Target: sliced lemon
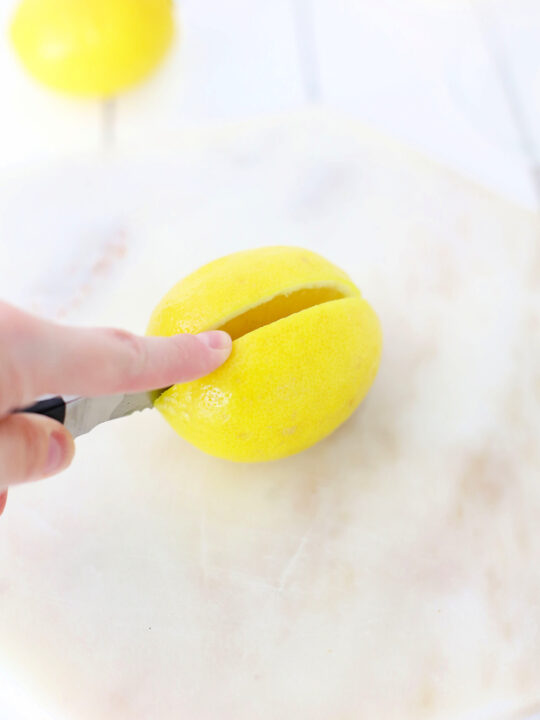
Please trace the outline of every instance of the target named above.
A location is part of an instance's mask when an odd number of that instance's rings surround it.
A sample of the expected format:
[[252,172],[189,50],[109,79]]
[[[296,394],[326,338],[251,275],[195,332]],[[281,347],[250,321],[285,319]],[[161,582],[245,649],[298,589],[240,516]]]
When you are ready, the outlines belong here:
[[317,254],[300,248],[272,247],[232,254],[210,263],[178,283],[162,300],[153,312],[147,334],[166,336],[182,332],[196,333],[212,329],[223,329],[230,333],[234,342],[231,356],[224,365],[205,378],[171,387],[157,398],[155,405],[177,432],[194,445],[212,455],[237,461],[251,462],[275,459],[299,452],[331,433],[351,414],[365,396],[376,375],[381,353],[382,337],[378,318],[346,273]]

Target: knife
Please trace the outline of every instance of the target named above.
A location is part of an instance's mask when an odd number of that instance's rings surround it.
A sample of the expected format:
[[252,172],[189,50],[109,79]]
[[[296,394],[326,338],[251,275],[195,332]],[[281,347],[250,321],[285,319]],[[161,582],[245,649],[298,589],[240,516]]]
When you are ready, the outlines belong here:
[[12,411],[18,413],[36,413],[50,417],[62,423],[71,434],[76,437],[87,433],[99,424],[153,407],[153,403],[157,396],[167,388],[163,389],[134,393],[92,397],[69,397],[65,398],[60,396],[49,397],[38,401],[30,406]]

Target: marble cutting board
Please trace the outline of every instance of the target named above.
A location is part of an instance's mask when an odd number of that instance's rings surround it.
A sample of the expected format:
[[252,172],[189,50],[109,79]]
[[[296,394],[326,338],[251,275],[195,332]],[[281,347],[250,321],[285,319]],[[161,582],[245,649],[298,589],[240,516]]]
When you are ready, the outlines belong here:
[[[6,693],[16,687],[32,720],[153,720],[182,717],[191,720],[321,720],[530,717],[540,709],[540,231],[538,218],[351,122],[319,111],[167,139],[158,147],[119,150],[115,156],[41,171],[31,180],[10,180],[15,194],[36,192],[49,172],[56,191],[39,210],[69,249],[62,262],[80,272],[59,298],[37,277],[24,292],[1,270],[8,296],[53,315],[143,330],[153,305],[170,285],[203,262],[233,250],[267,244],[296,244],[317,250],[348,270],[381,317],[385,341],[381,371],[364,405],[337,433],[302,455],[267,465],[237,465],[207,457],[177,437],[156,411],[149,411],[99,428],[79,440],[76,461],[61,477],[14,490],[0,524],[0,660]],[[99,266],[104,237],[119,231],[122,249]],[[10,201],[10,224],[24,226],[28,244],[34,232]],[[94,235],[84,235],[85,228],[101,227]]]

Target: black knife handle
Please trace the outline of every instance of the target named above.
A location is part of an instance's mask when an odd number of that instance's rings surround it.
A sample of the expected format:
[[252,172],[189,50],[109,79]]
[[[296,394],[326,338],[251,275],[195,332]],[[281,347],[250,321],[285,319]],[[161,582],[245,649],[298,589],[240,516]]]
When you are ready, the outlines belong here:
[[16,413],[34,413],[44,415],[56,420],[63,424],[65,419],[66,411],[66,404],[64,399],[59,396],[55,396],[37,402],[30,406],[20,409],[15,410]]

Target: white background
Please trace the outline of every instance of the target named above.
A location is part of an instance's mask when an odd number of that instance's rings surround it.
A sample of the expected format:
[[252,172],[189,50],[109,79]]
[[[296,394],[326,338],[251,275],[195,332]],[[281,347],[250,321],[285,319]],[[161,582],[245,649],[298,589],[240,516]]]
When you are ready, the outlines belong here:
[[3,30],[0,65],[3,102],[0,117],[0,170],[64,154],[98,153],[119,143],[142,143],[159,134],[184,127],[286,112],[312,103],[325,104],[360,118],[525,206],[537,208],[540,155],[540,1],[536,0],[271,0],[185,0],[177,3],[180,38],[164,65],[147,84],[109,103],[75,101],[50,94],[27,78],[11,52],[6,33],[15,0],[2,0],[0,22]]

